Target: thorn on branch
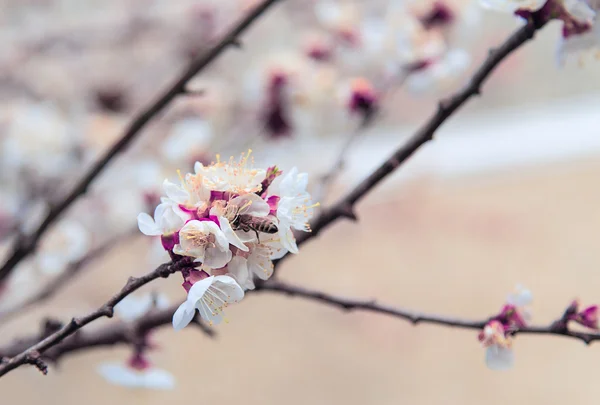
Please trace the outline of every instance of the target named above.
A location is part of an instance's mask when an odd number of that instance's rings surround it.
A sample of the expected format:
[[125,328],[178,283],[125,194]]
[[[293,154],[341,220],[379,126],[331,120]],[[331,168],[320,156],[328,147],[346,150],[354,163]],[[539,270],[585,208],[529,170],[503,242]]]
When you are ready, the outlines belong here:
[[105,306],[104,310],[103,308],[103,313],[106,317],[111,318],[113,317],[114,313],[114,307],[112,306]]
[[43,361],[39,352],[37,351],[33,351],[27,355],[25,359],[26,363],[31,364],[37,368],[42,374],[47,375],[48,373],[48,365]]
[[80,327],[82,323],[80,318],[73,317],[71,320],[71,325],[74,327],[78,328]]
[[348,204],[341,208],[340,212],[340,216],[341,216],[355,222],[358,221],[358,218],[354,211],[353,207],[352,206]]

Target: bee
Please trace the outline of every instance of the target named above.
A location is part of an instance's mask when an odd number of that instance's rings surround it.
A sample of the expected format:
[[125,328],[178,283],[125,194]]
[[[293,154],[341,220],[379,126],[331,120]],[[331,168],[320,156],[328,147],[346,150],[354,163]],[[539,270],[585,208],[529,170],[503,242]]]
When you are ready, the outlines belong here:
[[275,234],[279,231],[275,221],[271,218],[267,217],[257,217],[252,215],[242,214],[238,213],[241,209],[238,207],[228,205],[225,211],[225,217],[229,220],[233,230],[252,231],[254,231],[259,241],[260,241],[259,232],[270,234]]

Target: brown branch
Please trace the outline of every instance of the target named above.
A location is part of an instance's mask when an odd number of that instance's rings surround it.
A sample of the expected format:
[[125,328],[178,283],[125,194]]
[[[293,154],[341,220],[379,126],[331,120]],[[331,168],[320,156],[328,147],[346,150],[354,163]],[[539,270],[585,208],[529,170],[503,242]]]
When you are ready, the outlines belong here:
[[[139,337],[152,330],[165,325],[171,325],[173,314],[178,306],[174,306],[163,310],[153,310],[134,322],[129,323],[125,322],[113,323],[92,331],[82,331],[68,337],[61,342],[36,357],[41,360],[56,362],[70,354],[89,349],[118,345],[137,345]],[[22,339],[0,349],[0,358],[16,356],[47,336],[46,326],[39,335],[32,338]],[[197,315],[193,322],[208,336],[212,338],[215,334],[214,329],[208,326]]]
[[[460,107],[472,97],[480,94],[482,85],[499,64],[514,51],[533,38],[536,31],[545,25],[545,21],[539,21],[533,18],[508,38],[499,48],[490,51],[487,58],[474,74],[468,84],[456,94],[440,102],[434,115],[402,146],[397,150],[379,167],[345,196],[332,206],[324,209],[310,224],[312,232],[298,235],[297,242],[298,246],[315,237],[324,229],[342,217],[356,221],[355,204],[368,194],[371,190],[406,161],[422,146],[432,139],[436,130]],[[276,262],[276,266],[291,255],[287,254]]]
[[0,366],[0,377],[12,370],[24,364],[33,364],[32,359],[44,354],[45,351],[57,345],[66,338],[72,335],[86,325],[100,318],[105,317],[111,318],[113,316],[114,306],[127,296],[144,285],[158,278],[165,278],[177,271],[191,264],[191,258],[185,257],[180,259],[175,263],[166,263],[159,266],[155,270],[140,277],[130,277],[124,287],[104,304],[94,311],[82,317],[76,318],[72,318],[70,322],[38,342],[10,358],[4,358]]
[[[263,282],[256,285],[255,292],[271,292],[295,297],[299,297],[337,307],[346,311],[360,310],[383,314],[408,321],[416,325],[420,323],[431,324],[467,329],[475,329],[480,330],[489,322],[490,318],[482,320],[469,320],[419,312],[407,309],[378,304],[373,300],[361,300],[341,297],[280,282]],[[548,326],[531,326],[514,331],[513,334],[534,334],[555,335],[578,339],[588,344],[600,339],[600,333],[586,333],[569,330],[564,322],[557,321]]]
[[146,108],[132,121],[123,135],[87,173],[74,187],[64,199],[53,206],[43,221],[35,231],[27,236],[18,239],[11,254],[0,269],[0,282],[6,279],[16,266],[33,252],[42,236],[61,215],[67,209],[81,196],[86,193],[87,189],[96,178],[115,157],[126,149],[137,136],[143,128],[179,95],[184,93],[187,83],[200,72],[209,65],[226,49],[231,45],[238,46],[239,42],[238,37],[269,8],[280,0],[265,0],[257,6],[229,31],[219,42],[191,64],[185,72],[159,97]]
[[17,304],[0,312],[0,322],[5,322],[15,316],[20,314],[25,310],[33,305],[41,303],[49,299],[71,282],[83,271],[88,268],[89,264],[102,257],[112,249],[117,246],[124,240],[131,237],[139,232],[136,226],[134,230],[115,236],[88,252],[84,257],[77,261],[72,263],[60,274],[54,278],[38,292],[23,302]]

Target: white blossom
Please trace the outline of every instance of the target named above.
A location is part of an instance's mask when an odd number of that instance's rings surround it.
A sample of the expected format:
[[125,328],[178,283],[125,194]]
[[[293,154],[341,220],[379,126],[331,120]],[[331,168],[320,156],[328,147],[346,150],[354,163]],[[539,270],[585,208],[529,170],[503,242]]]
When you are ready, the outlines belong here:
[[221,275],[219,276],[209,276],[193,284],[188,293],[186,301],[180,305],[173,316],[173,326],[176,330],[180,330],[189,324],[192,320],[197,309],[202,318],[210,324],[219,324],[224,318],[223,310],[229,304],[239,302],[244,296],[244,291],[232,277]]
[[50,230],[48,235],[41,242],[39,252],[35,258],[38,268],[43,272],[49,274],[57,274],[61,272],[70,264],[84,257],[89,250],[91,243],[89,233],[81,223],[73,220],[63,220]]
[[165,201],[157,206],[154,213],[154,218],[145,213],[140,213],[137,218],[139,228],[142,233],[150,236],[169,235],[179,230],[183,226],[185,222],[181,215],[177,210],[176,206],[172,202]]
[[115,314],[125,322],[132,322],[142,317],[154,308],[159,309],[166,309],[169,305],[169,299],[163,294],[147,294],[139,296],[129,295],[127,296],[114,307]]
[[97,369],[100,374],[110,383],[130,388],[141,388],[148,389],[169,390],[175,388],[175,380],[173,376],[165,370],[153,367],[142,370],[137,370],[120,363],[103,363]]
[[232,275],[245,290],[256,288],[252,278],[255,276],[262,280],[266,280],[270,278],[273,273],[274,266],[271,259],[280,257],[280,253],[283,249],[276,239],[261,240],[261,243],[256,243],[250,244],[250,252],[247,254],[242,253],[232,258],[227,267],[228,272]]
[[308,221],[312,218],[314,205],[311,204],[311,199],[310,195],[306,190],[308,179],[307,173],[298,173],[298,169],[294,167],[290,171],[281,181],[279,186],[280,194],[280,198],[277,209],[278,231],[283,247],[292,253],[298,253],[298,250],[292,228],[297,230],[310,231]]
[[226,265],[232,257],[232,253],[229,249],[229,243],[227,238],[216,223],[210,220],[206,221],[193,220],[186,223],[183,228],[179,231],[179,243],[173,249],[174,253],[182,255],[195,257],[197,261],[201,261],[203,265],[209,268],[220,268]]

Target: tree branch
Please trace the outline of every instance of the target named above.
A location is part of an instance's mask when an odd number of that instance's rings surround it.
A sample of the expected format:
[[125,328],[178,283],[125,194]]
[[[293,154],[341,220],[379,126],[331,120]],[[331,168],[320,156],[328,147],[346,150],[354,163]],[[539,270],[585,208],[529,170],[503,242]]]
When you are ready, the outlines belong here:
[[180,94],[184,94],[187,83],[197,74],[209,65],[227,48],[231,45],[238,46],[238,38],[246,29],[279,0],[264,0],[261,4],[257,5],[252,11],[229,31],[219,42],[191,64],[185,72],[159,97],[146,108],[132,121],[123,135],[87,173],[74,187],[68,195],[61,201],[54,205],[37,229],[27,236],[18,239],[11,254],[0,269],[0,282],[6,279],[15,267],[35,250],[39,241],[44,234],[66,209],[70,207],[81,195],[85,194],[89,186],[115,157],[126,149],[137,136],[143,128]]
[[136,226],[135,229],[112,238],[88,252],[83,258],[71,264],[60,274],[54,278],[38,292],[23,302],[17,304],[0,312],[0,323],[7,321],[33,305],[41,303],[49,299],[71,282],[84,270],[88,268],[89,264],[102,257],[114,247],[118,245],[124,240],[139,232]]
[[[53,362],[57,362],[66,356],[84,350],[122,344],[127,345],[135,345],[139,336],[143,336],[145,333],[165,325],[171,325],[173,313],[177,310],[177,305],[166,309],[152,311],[132,323],[122,322],[108,325],[92,331],[83,331],[70,336],[40,355],[41,359]],[[44,327],[41,334],[34,338],[22,339],[0,349],[0,357],[13,357],[26,350],[47,335]],[[197,315],[193,322],[209,337],[215,337],[214,328],[208,327]]]
[[[347,218],[351,220],[357,220],[355,212],[355,204],[368,194],[372,189],[393,172],[422,146],[433,138],[435,131],[460,107],[469,99],[481,93],[481,87],[492,72],[506,57],[525,43],[533,38],[536,31],[545,25],[545,21],[530,20],[510,36],[499,48],[490,51],[488,57],[475,73],[467,85],[456,94],[440,102],[434,115],[402,146],[397,150],[378,168],[344,197],[332,206],[324,209],[310,224],[312,232],[299,234],[296,241],[298,246],[315,237],[324,229],[340,218]],[[287,254],[275,263],[276,266],[291,255]]]
[[[331,295],[323,292],[290,285],[282,282],[263,282],[256,285],[255,292],[271,292],[295,297],[299,297],[337,307],[346,311],[360,310],[383,314],[408,321],[416,325],[420,323],[431,324],[467,329],[474,329],[481,330],[489,322],[491,318],[480,320],[469,320],[419,312],[407,309],[378,304],[373,300],[360,300]],[[536,334],[564,336],[580,340],[587,344],[600,339],[600,333],[588,333],[571,331],[560,322],[554,322],[549,326],[531,326],[515,330],[513,334]]]
[[102,317],[106,317],[110,318],[113,316],[114,306],[127,296],[144,285],[158,278],[165,278],[187,266],[191,265],[191,258],[187,257],[183,257],[176,262],[162,264],[153,271],[145,275],[138,278],[130,277],[124,287],[104,304],[94,311],[82,317],[76,318],[72,318],[70,322],[53,332],[43,339],[17,354],[11,358],[4,358],[0,366],[0,377],[12,370],[24,364],[38,364],[39,357],[47,350],[57,345],[66,338],[73,334],[86,325]]

